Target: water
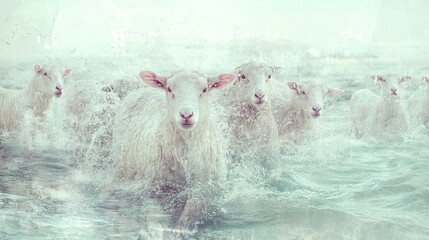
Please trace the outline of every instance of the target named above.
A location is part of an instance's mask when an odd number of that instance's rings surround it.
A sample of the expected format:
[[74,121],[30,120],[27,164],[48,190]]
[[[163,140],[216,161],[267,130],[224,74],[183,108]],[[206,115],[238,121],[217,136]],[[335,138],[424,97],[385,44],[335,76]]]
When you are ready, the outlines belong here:
[[[235,45],[217,50],[209,47],[171,48],[157,56],[145,59],[134,57],[85,59],[78,57],[49,59],[61,65],[73,67],[74,72],[71,81],[77,84],[87,80],[99,85],[124,76],[133,76],[141,70],[161,71],[183,67],[201,69],[211,74],[228,71],[252,57],[285,68],[275,79],[282,86],[285,80],[316,76],[331,86],[346,90],[341,96],[326,100],[325,110],[317,128],[301,144],[284,146],[284,153],[273,161],[275,166],[270,174],[260,165],[250,163],[232,168],[219,207],[220,213],[212,215],[212,219],[198,229],[178,230],[171,223],[172,210],[165,211],[148,196],[142,183],[113,181],[108,162],[97,146],[83,155],[76,151],[74,133],[66,130],[63,98],[54,101],[48,117],[49,127],[32,141],[22,141],[30,137],[24,133],[17,135],[18,141],[6,137],[1,140],[0,163],[0,237],[6,239],[251,239],[429,239],[429,133],[424,127],[414,126],[409,134],[386,140],[368,138],[355,139],[350,136],[348,101],[353,91],[365,87],[376,90],[368,76],[378,72],[404,71],[416,78],[429,69],[423,60],[426,49],[407,50],[405,56],[400,58],[389,50],[361,52],[357,50],[345,56],[339,48],[333,54],[322,48],[323,57],[312,57],[307,48],[264,44],[255,44],[252,49]],[[32,63],[23,63],[0,68],[1,86],[23,87],[31,75]],[[408,93],[420,88],[422,83],[415,81],[405,87]]]

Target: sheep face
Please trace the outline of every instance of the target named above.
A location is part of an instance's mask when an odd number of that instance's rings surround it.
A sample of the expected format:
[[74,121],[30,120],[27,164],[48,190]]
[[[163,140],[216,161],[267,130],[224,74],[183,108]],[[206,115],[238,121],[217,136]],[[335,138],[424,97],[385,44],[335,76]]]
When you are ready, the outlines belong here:
[[270,80],[272,76],[279,68],[275,67],[269,67],[262,64],[258,64],[253,62],[251,62],[236,68],[236,73],[239,75],[235,83],[241,90],[238,97],[242,99],[248,99],[248,101],[256,107],[262,106],[269,101],[269,94]]
[[324,104],[324,99],[326,95],[331,96],[343,91],[329,87],[325,87],[321,84],[316,82],[310,82],[308,81],[301,84],[294,82],[288,82],[288,86],[290,89],[295,91],[299,102],[301,103],[301,107],[308,113],[311,118],[317,118],[321,115]]
[[200,119],[208,117],[209,99],[208,93],[212,90],[222,88],[231,82],[236,77],[232,74],[221,74],[215,77],[210,77],[208,78],[196,72],[191,72],[181,71],[175,72],[172,76],[168,77],[160,76],[152,72],[145,71],[140,73],[140,77],[150,86],[163,89],[166,93],[167,103],[167,111],[170,119],[182,130],[189,131],[195,128]]
[[72,70],[67,68],[68,69],[63,70],[63,71],[56,67],[47,65],[43,66],[39,65],[35,65],[34,69],[35,73],[35,77],[39,82],[42,86],[46,86],[42,89],[40,90],[44,91],[44,93],[48,94],[52,94],[57,97],[59,97],[62,95],[63,91],[64,82],[64,78],[70,76],[72,72]]
[[395,100],[400,99],[399,90],[399,85],[404,82],[412,79],[408,76],[403,76],[403,77],[399,79],[395,79],[395,76],[390,76],[386,77],[379,75],[375,75],[370,77],[372,78],[372,79],[381,84],[381,94],[383,98],[388,99]]

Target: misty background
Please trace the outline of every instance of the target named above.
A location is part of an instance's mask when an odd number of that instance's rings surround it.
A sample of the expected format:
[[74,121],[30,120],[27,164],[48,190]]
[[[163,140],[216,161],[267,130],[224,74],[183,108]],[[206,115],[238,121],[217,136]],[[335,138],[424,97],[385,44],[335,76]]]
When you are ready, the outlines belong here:
[[308,0],[298,1],[286,0],[239,0],[235,1],[225,0],[160,0],[156,1],[146,0],[39,0],[35,1],[19,0],[14,1],[0,0],[0,60],[3,64],[50,55],[108,56],[115,55],[129,55],[138,53],[143,47],[155,51],[178,45],[191,45],[212,46],[229,44],[233,42],[247,41],[314,45],[348,49],[384,46],[407,48],[426,46],[429,41],[429,0],[332,0],[328,1]]

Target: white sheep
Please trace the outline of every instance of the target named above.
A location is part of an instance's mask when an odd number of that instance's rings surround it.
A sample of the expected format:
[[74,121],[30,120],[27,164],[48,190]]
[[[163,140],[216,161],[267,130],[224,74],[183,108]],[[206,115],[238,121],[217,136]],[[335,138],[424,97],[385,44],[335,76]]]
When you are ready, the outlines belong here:
[[271,153],[277,149],[278,145],[278,132],[273,114],[271,103],[271,97],[272,91],[270,81],[274,73],[278,71],[279,67],[270,67],[261,63],[249,62],[240,66],[235,69],[237,77],[233,84],[226,90],[225,97],[221,99],[221,103],[227,109],[228,115],[228,122],[232,130],[233,142],[233,148],[241,150],[246,149],[246,151],[257,148],[258,152],[264,149]]
[[86,159],[103,158],[111,153],[109,147],[111,142],[113,122],[117,106],[121,102],[116,93],[103,91],[97,84],[86,82],[78,82],[71,86],[65,101],[66,108],[66,121],[65,128],[70,131],[71,135],[76,141],[75,145],[79,158],[84,160]]
[[[146,85],[140,80],[132,78],[121,78],[106,86],[101,87],[93,82],[76,82],[72,85],[66,99],[66,105],[67,127],[70,128],[78,139],[78,143],[84,144],[87,147],[100,147],[100,143],[106,143],[105,139],[111,134],[110,126],[114,117],[116,105],[119,105],[121,100],[126,97],[129,93]],[[103,135],[104,140],[99,138]]]
[[203,205],[197,185],[207,189],[209,183],[224,180],[226,176],[226,162],[224,157],[225,147],[219,127],[222,119],[212,118],[209,101],[211,90],[222,88],[231,82],[236,77],[232,74],[221,74],[215,77],[208,78],[197,72],[181,71],[173,72],[168,78],[148,71],[140,72],[141,79],[150,86],[164,91],[155,91],[151,88],[143,88],[131,94],[124,100],[122,108],[118,112],[115,122],[113,137],[113,158],[115,162],[114,166],[122,177],[142,179],[156,189],[171,189],[185,182],[189,190],[187,201],[178,221],[179,226],[186,226],[192,223],[201,216]]
[[143,82],[137,79],[129,77],[126,77],[118,79],[111,84],[108,85],[102,88],[103,91],[108,92],[112,92],[114,93],[122,100],[131,92],[146,86]]
[[[411,95],[408,101],[408,108],[410,119],[417,124],[424,124],[428,129],[429,127],[429,85],[424,89],[416,92]],[[423,79],[422,80],[429,84],[429,76],[425,76],[421,78]]]
[[338,93],[342,92],[342,90],[326,87],[318,80],[306,80],[299,83],[290,80],[287,85],[292,92],[292,95],[275,102],[275,109],[276,107],[275,115],[280,137],[283,139],[290,139],[295,141],[299,141],[303,135],[313,128],[314,124],[314,120],[320,118],[324,105],[324,100],[325,96],[332,96]]
[[32,80],[29,83],[26,88],[19,90],[12,90],[0,88],[0,132],[10,132],[16,129],[21,123],[26,112],[30,111],[31,114],[38,119],[43,121],[50,104],[53,97],[59,97],[63,94],[64,78],[70,76],[72,70],[70,69],[61,70],[55,66],[49,65],[35,65],[34,69],[35,73]]
[[398,79],[393,75],[389,75],[385,77],[380,75],[371,76],[372,79],[381,84],[381,96],[377,96],[372,92],[366,89],[356,91],[352,96],[350,102],[350,107],[352,126],[352,133],[359,138],[365,135],[382,136],[389,133],[400,132],[406,132],[409,128],[409,123],[402,105],[399,89],[400,84],[411,79],[408,75]]

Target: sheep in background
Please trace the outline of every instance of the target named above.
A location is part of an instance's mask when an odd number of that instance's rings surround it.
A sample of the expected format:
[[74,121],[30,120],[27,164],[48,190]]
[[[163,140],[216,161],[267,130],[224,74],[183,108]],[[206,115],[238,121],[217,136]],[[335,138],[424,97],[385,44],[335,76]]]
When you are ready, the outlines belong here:
[[111,84],[102,88],[103,91],[108,92],[112,92],[114,93],[122,100],[131,92],[146,86],[143,82],[134,78],[128,77],[124,77],[126,78],[122,78],[115,81]]
[[235,69],[237,77],[233,84],[226,91],[225,97],[221,99],[221,104],[227,109],[228,115],[228,122],[232,130],[233,142],[234,149],[243,150],[255,149],[258,152],[265,148],[267,154],[277,150],[278,146],[278,132],[274,118],[271,103],[271,94],[270,80],[273,74],[280,69],[276,67],[270,67],[264,64],[254,62],[250,62],[240,66]]
[[317,80],[313,81],[305,80],[301,84],[292,81],[288,82],[288,86],[293,92],[289,99],[279,100],[275,102],[275,115],[280,137],[297,141],[301,139],[302,135],[312,129],[314,124],[314,121],[320,117],[324,106],[324,100],[325,96],[332,96],[343,91],[328,87],[326,87]]
[[204,206],[203,194],[199,190],[208,188],[210,184],[224,180],[226,176],[226,160],[224,155],[225,149],[220,127],[222,119],[213,119],[211,115],[210,96],[211,91],[226,86],[236,77],[232,74],[221,74],[215,77],[208,78],[197,72],[177,71],[166,77],[147,71],[139,73],[142,80],[153,88],[162,89],[163,91],[155,91],[150,88],[143,88],[126,98],[123,103],[123,107],[119,110],[115,121],[113,137],[113,151],[115,171],[118,171],[120,176],[130,179],[142,179],[154,189],[161,189],[161,191],[172,191],[183,186],[188,187],[187,201],[178,221],[178,226],[190,226],[201,217]]
[[21,90],[11,90],[0,88],[0,132],[10,132],[16,129],[22,121],[26,112],[30,112],[31,115],[43,122],[46,113],[53,97],[59,97],[63,94],[64,78],[70,76],[73,70],[69,69],[61,70],[58,67],[50,65],[35,65],[34,69],[35,73],[32,79],[27,86],[27,87]]
[[355,136],[359,138],[365,135],[381,136],[387,133],[398,132],[404,132],[408,131],[409,125],[402,104],[399,92],[399,85],[402,83],[411,79],[408,75],[398,79],[394,75],[389,75],[385,77],[380,75],[371,76],[372,79],[381,84],[381,96],[377,96],[372,92],[366,89],[356,91],[352,96],[350,102],[350,106],[352,125],[352,131]]
[[106,86],[101,87],[93,83],[83,82],[77,83],[73,85],[66,99],[66,105],[68,120],[73,130],[79,137],[82,143],[87,144],[91,143],[94,139],[94,134],[102,127],[109,127],[109,122],[112,122],[115,113],[114,110],[116,106],[120,104],[119,100],[123,100],[129,93],[143,87],[144,83],[139,80],[131,78],[121,78]]
[[[128,77],[124,77],[112,82],[113,83],[103,87],[92,82],[77,82],[72,86],[66,99],[67,119],[67,127],[72,130],[72,134],[76,139],[76,148],[79,158],[86,159],[104,159],[110,155],[110,147],[113,130],[112,130],[114,118],[116,114],[116,109],[122,104],[122,100],[131,92],[143,87],[148,87],[143,81]],[[95,163],[91,160],[91,164]]]
[[[429,127],[429,86],[427,86],[426,89],[421,90],[416,92],[411,95],[408,101],[408,108],[410,119],[412,119],[412,122],[418,124],[424,124],[428,129]],[[429,76],[425,76],[421,78],[423,79],[422,80],[429,84]]]
[[115,111],[121,101],[115,93],[103,91],[100,86],[93,83],[83,82],[78,82],[71,86],[66,98],[66,127],[70,132],[76,141],[76,149],[80,159],[106,158],[110,153],[110,147],[112,135],[112,128],[115,115]]

